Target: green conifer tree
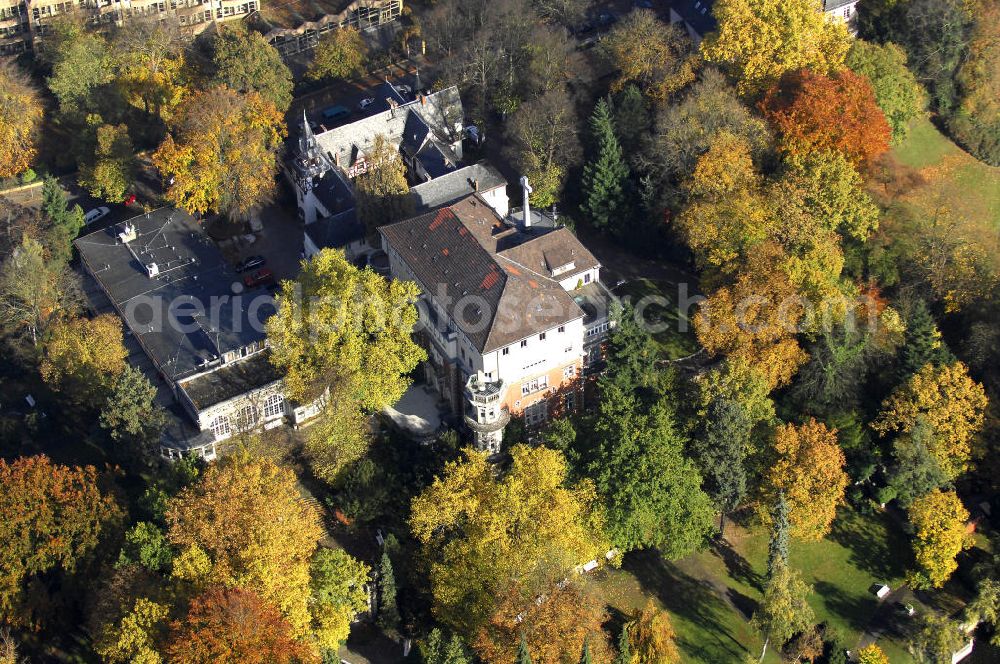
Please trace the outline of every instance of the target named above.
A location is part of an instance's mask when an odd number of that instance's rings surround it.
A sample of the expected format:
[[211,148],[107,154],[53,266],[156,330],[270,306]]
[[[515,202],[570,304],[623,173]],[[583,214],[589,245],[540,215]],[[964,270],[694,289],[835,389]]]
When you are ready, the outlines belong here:
[[904,381],[917,372],[928,363],[938,365],[947,364],[954,361],[954,357],[944,341],[931,313],[923,301],[918,301],[907,318],[907,327],[904,338],[904,344],[900,354],[899,378]]
[[516,660],[516,664],[532,664],[532,660],[529,653],[526,640],[523,634],[522,634]]
[[782,492],[774,509],[774,517],[769,544],[767,567],[769,577],[773,574],[777,560],[787,565],[789,552],[789,532],[790,528],[789,515],[789,505]]
[[458,634],[453,634],[447,646],[442,664],[472,664],[461,637],[457,635]]
[[581,664],[592,664],[592,659],[589,648],[589,643],[585,638],[580,663]]
[[631,647],[629,635],[629,626],[627,623],[623,625],[619,635],[617,653],[614,664],[631,664]]
[[69,207],[66,195],[59,183],[54,177],[48,176],[43,182],[41,210],[49,222],[48,235],[45,243],[55,259],[67,262],[72,258],[72,243],[85,225],[83,209],[78,205]]
[[602,99],[597,104],[590,121],[593,143],[591,160],[585,165],[582,181],[584,201],[582,207],[596,227],[618,233],[622,231],[627,207],[627,190],[629,171],[616,135],[609,105],[606,100]]
[[386,552],[383,552],[380,563],[379,576],[379,608],[378,619],[381,626],[387,629],[397,629],[399,624],[399,617],[396,594],[396,585],[391,560]]

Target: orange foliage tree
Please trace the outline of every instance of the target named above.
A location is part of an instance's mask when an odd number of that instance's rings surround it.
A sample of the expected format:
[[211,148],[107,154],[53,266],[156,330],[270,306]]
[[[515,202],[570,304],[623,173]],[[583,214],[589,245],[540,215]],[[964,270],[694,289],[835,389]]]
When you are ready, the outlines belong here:
[[70,572],[97,546],[101,536],[118,523],[122,513],[115,499],[99,490],[97,471],[91,465],[80,468],[54,464],[44,455],[19,458],[10,463],[0,459],[0,592],[0,622],[25,623],[19,608],[24,596],[24,586],[28,578],[58,568]]
[[845,456],[837,441],[836,430],[829,429],[822,423],[812,418],[801,426],[789,424],[780,427],[775,431],[774,450],[775,458],[766,473],[761,510],[763,520],[770,519],[769,508],[776,503],[779,494],[783,494],[790,508],[789,517],[792,535],[809,540],[819,540],[828,533],[849,480],[844,470]]
[[603,605],[598,599],[580,588],[573,582],[561,588],[554,586],[536,601],[535,597],[525,595],[520,588],[512,587],[502,597],[498,608],[488,623],[481,628],[474,644],[477,653],[489,664],[503,664],[514,661],[519,641],[523,634],[534,664],[576,664],[586,639],[594,662],[609,662],[611,650],[601,625],[609,618]]
[[779,131],[781,149],[791,161],[795,162],[819,151],[837,150],[856,166],[869,164],[888,150],[891,131],[884,115],[876,102],[873,90],[867,78],[845,69],[828,76],[806,70],[800,70],[784,77],[780,83],[769,89],[760,103],[760,107],[768,121]]
[[167,649],[169,661],[175,664],[199,664],[210,662],[217,664],[291,664],[295,662],[314,662],[319,659],[305,646],[293,638],[291,628],[278,609],[251,592],[239,589],[212,588],[192,600],[187,614],[182,620],[173,622]]

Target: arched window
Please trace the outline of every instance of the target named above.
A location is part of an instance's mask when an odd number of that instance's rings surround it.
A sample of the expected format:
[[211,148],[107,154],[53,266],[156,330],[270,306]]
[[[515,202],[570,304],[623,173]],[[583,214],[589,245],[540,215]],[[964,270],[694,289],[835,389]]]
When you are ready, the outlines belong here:
[[229,417],[225,415],[219,415],[213,421],[211,427],[217,440],[223,439],[231,435],[232,431],[231,424]]
[[265,419],[270,419],[284,415],[284,404],[285,400],[282,394],[272,394],[265,400],[263,408],[264,416]]

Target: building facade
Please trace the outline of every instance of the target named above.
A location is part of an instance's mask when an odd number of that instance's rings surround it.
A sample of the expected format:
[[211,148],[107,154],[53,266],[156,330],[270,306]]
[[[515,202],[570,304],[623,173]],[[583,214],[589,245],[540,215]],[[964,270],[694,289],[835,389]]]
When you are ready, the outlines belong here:
[[237,434],[287,423],[296,427],[318,413],[323,403],[295,404],[284,396],[281,375],[271,363],[263,324],[275,311],[275,300],[266,288],[245,288],[241,278],[192,217],[180,210],[163,208],[81,237],[75,241],[84,268],[110,302],[112,310],[122,318],[129,332],[129,341],[137,343],[147,361],[138,362],[154,384],[167,387],[180,412],[161,442],[161,455],[170,459],[192,454],[213,460],[223,444]]
[[575,410],[582,404],[583,372],[600,358],[600,348],[610,327],[614,298],[600,282],[600,264],[567,228],[556,225],[540,226],[529,209],[520,218],[504,217],[478,193],[439,209],[380,229],[393,277],[415,282],[421,291],[417,337],[428,353],[423,376],[450,411],[464,422],[478,448],[495,454],[501,450],[504,428],[512,416],[523,417],[528,427],[536,427],[562,412]]

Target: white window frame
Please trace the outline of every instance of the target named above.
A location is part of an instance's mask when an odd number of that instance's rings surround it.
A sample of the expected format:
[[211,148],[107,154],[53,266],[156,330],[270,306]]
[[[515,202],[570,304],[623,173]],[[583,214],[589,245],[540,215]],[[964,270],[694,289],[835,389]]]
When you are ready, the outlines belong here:
[[227,438],[232,435],[232,424],[228,415],[218,415],[212,420],[211,427],[216,439],[219,440]]
[[283,394],[275,393],[268,396],[263,405],[263,414],[265,420],[273,419],[279,416],[284,416],[285,412],[285,399]]
[[548,375],[543,375],[525,382],[522,384],[521,389],[522,396],[528,395],[545,389],[548,387]]

